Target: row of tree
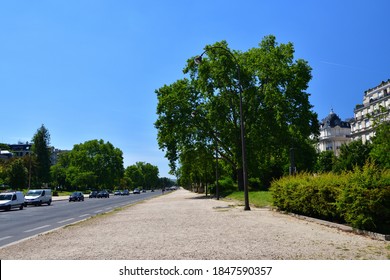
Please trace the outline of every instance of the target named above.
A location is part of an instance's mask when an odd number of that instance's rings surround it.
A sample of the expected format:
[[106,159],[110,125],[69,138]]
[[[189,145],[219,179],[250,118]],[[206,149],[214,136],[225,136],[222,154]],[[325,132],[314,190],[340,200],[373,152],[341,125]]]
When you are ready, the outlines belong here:
[[[318,117],[309,101],[310,94],[306,92],[311,76],[311,68],[305,60],[294,58],[294,47],[292,43],[278,44],[274,36],[270,35],[265,37],[257,47],[244,52],[231,50],[225,41],[206,46],[202,55],[189,58],[183,72],[185,76],[169,85],[165,85],[156,90],[158,101],[157,110],[158,118],[154,125],[158,131],[158,143],[169,161],[171,170],[179,179],[180,186],[205,185],[214,183],[216,177],[229,178],[238,183],[238,188],[242,189],[241,119],[242,115],[244,124],[247,155],[247,172],[251,186],[255,188],[267,188],[274,179],[289,173],[291,165],[300,171],[323,171],[329,167],[321,167],[322,155],[318,155],[315,146],[319,131]],[[240,96],[242,96],[242,114],[240,112]],[[341,148],[348,150],[351,146]]]
[[316,154],[311,136],[319,134],[319,124],[317,115],[312,109],[306,89],[311,78],[311,68],[305,60],[294,58],[294,48],[292,43],[278,44],[274,36],[267,36],[260,42],[259,47],[243,52],[229,49],[225,40],[205,47],[206,57],[197,60],[200,64],[196,64],[193,57],[189,59],[184,69],[185,78],[159,88],[156,92],[158,99],[157,112],[158,118],[154,125],[158,131],[158,141],[160,148],[166,152],[172,172],[177,174],[181,181],[181,185],[195,183],[215,181],[216,158],[218,158],[218,168],[220,175],[233,178],[242,190],[242,174],[240,94],[243,102],[243,120],[245,125],[248,177],[268,186],[273,178],[283,175],[289,168],[291,148],[300,152],[295,154],[295,164],[299,170],[306,170],[314,166]]
[[[124,168],[122,151],[111,144],[102,140],[91,140],[81,144],[76,144],[71,151],[65,152],[59,154],[58,162],[54,165],[51,164],[50,134],[43,124],[37,131],[32,140],[32,153],[21,158],[12,158],[8,160],[4,160],[0,162],[0,184],[8,185],[14,188],[39,187],[46,185],[67,190],[82,189],[111,189],[115,188],[126,189],[131,189],[137,187],[148,189],[167,187],[171,186],[175,183],[167,178],[159,178],[159,172],[158,167],[149,163],[139,162],[133,165]],[[3,149],[8,147],[2,144]]]

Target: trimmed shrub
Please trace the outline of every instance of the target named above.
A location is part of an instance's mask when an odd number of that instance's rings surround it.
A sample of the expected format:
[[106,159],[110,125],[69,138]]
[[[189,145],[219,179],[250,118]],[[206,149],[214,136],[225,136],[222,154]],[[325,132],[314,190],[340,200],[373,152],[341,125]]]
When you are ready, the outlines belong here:
[[330,173],[319,176],[315,176],[308,174],[300,174],[296,176],[285,177],[272,183],[270,191],[272,192],[273,200],[275,206],[282,210],[313,217],[325,219],[333,221],[339,221],[341,218],[337,210],[336,201],[339,194],[344,183],[343,178]]
[[374,165],[369,163],[362,168],[355,168],[354,172],[348,173],[348,180],[349,184],[342,190],[337,205],[340,213],[342,213],[344,218],[347,223],[356,228],[380,232],[390,232],[390,171],[378,169]]
[[317,175],[305,174],[300,174],[293,176],[284,177],[273,182],[270,189],[273,199],[273,203],[278,209],[290,212],[337,222],[345,222],[358,229],[369,230],[384,233],[390,233],[390,170],[384,170],[378,169],[374,164],[368,163],[362,168],[356,168],[352,171],[346,173],[338,174],[329,173]]

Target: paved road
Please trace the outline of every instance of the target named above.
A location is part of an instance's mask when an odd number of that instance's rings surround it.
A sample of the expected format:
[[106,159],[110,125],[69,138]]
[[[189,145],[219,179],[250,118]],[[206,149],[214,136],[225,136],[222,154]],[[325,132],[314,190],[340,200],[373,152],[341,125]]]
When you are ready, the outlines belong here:
[[106,212],[156,196],[161,195],[161,192],[157,191],[155,192],[149,192],[138,194],[132,194],[128,196],[110,196],[110,198],[95,199],[89,199],[87,195],[84,202],[68,202],[66,197],[61,199],[55,198],[51,205],[31,206],[26,207],[22,210],[16,209],[9,211],[0,211],[0,247],[17,241],[73,223]]

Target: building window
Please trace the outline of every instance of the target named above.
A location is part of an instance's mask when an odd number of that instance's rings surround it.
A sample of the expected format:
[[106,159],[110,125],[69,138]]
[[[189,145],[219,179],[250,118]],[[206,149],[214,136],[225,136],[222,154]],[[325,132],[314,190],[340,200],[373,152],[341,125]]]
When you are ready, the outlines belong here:
[[365,126],[366,128],[370,127],[370,120],[368,119],[366,120],[365,121]]

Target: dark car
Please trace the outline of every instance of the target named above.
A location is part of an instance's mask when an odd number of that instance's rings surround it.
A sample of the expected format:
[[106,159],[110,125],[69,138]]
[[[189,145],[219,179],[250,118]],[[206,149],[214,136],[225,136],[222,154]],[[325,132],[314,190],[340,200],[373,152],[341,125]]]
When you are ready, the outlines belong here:
[[93,191],[89,194],[89,198],[96,198],[98,193],[98,191]]
[[122,195],[128,195],[131,193],[127,190],[124,190],[122,193]]
[[84,201],[84,194],[81,192],[73,192],[69,197],[69,202],[74,201]]
[[120,195],[122,195],[122,191],[118,190],[117,189],[114,193],[115,196]]
[[97,198],[109,198],[109,193],[107,191],[103,190],[104,191],[100,191],[97,195]]
[[136,189],[133,190],[133,194],[140,194],[140,190],[136,188]]

